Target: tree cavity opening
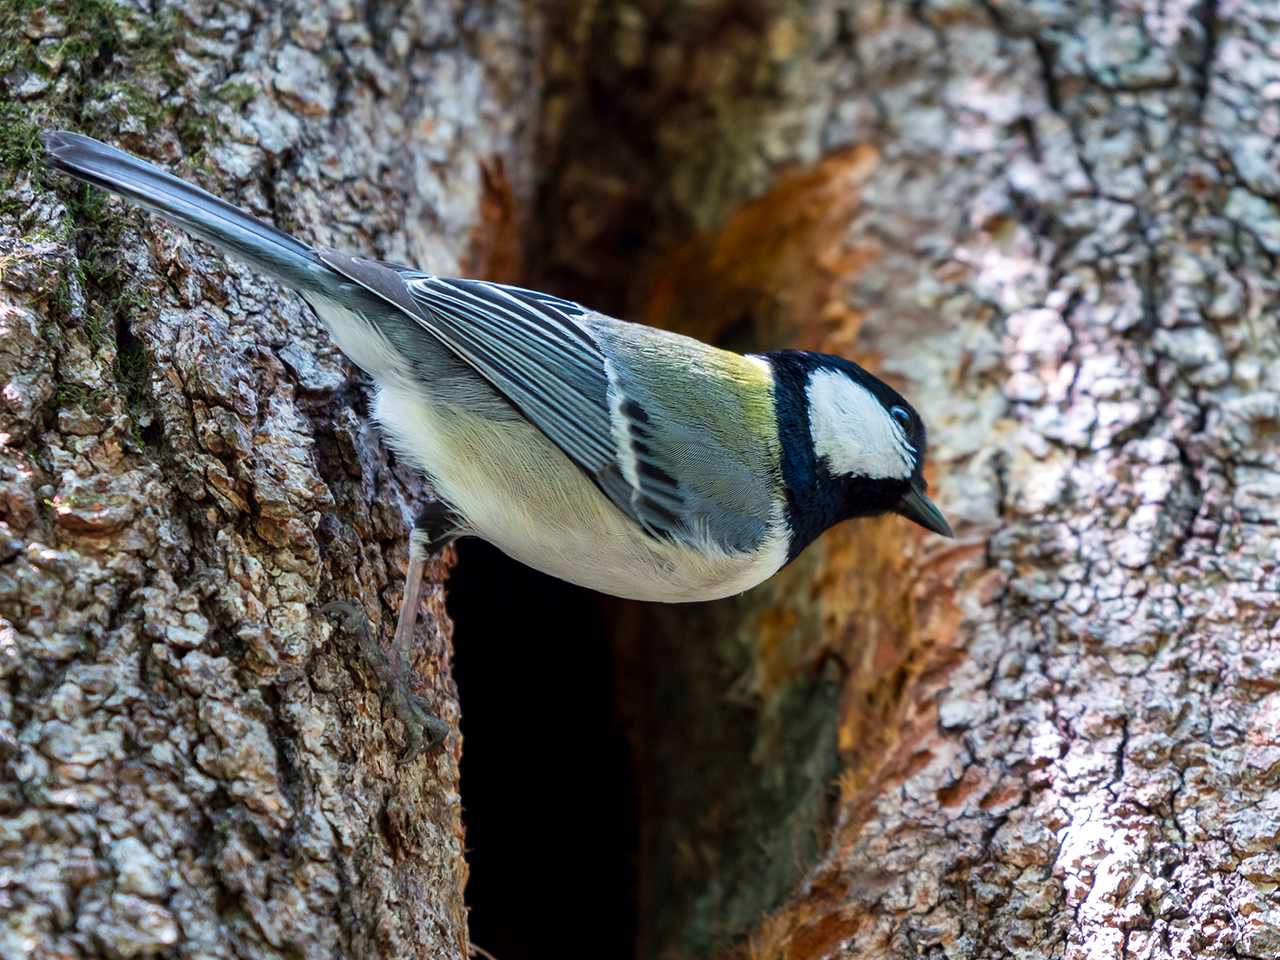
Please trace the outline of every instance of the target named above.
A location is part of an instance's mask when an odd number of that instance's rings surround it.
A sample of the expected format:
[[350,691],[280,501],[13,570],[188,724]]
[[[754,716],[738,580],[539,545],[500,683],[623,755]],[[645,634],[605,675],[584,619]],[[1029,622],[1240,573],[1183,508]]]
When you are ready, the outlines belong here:
[[471,942],[501,960],[535,960],[563,954],[567,941],[578,942],[590,956],[635,957],[637,926],[636,865],[639,829],[630,752],[616,705],[616,675],[603,607],[596,594],[530,570],[480,540],[463,540],[447,588],[447,606],[454,623],[454,677],[459,689],[462,713],[461,785],[469,877],[466,894]]

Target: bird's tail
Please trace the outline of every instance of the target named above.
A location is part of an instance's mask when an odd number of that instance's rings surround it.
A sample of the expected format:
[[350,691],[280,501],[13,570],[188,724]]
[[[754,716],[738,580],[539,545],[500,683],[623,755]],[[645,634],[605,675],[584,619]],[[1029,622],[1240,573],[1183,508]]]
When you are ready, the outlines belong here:
[[64,131],[45,131],[43,138],[48,161],[58,170],[125,197],[298,289],[314,289],[333,274],[318,260],[311,247],[204,190],[171,175],[152,164],[86,136]]

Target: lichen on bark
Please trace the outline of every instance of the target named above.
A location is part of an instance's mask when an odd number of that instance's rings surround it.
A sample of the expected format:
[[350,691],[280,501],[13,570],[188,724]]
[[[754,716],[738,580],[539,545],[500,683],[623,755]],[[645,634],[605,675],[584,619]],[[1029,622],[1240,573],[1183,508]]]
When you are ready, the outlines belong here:
[[[0,693],[0,858],[5,874],[0,941],[3,956],[466,956],[457,737],[440,753],[406,766],[398,762],[403,737],[356,645],[316,612],[324,600],[354,600],[388,638],[403,579],[409,520],[429,491],[386,452],[368,418],[368,388],[294,296],[150,217],[42,170],[36,134],[45,125],[75,128],[130,148],[312,240],[451,272],[489,258],[495,191],[523,190],[529,158],[521,119],[535,94],[532,33],[515,3],[357,5],[67,2],[3,5],[4,200],[0,276],[0,661],[6,681]],[[440,562],[433,566],[415,664],[425,696],[456,726]]]

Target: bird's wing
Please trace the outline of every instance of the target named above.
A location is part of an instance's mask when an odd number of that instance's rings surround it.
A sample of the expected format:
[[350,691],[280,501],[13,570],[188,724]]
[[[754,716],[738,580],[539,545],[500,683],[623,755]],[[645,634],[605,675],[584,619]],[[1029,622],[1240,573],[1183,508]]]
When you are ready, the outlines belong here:
[[485,379],[574,462],[612,502],[654,536],[693,544],[702,533],[694,522],[680,484],[645,442],[653,430],[648,413],[638,402],[622,400],[610,391],[611,365],[594,337],[578,319],[587,311],[575,303],[520,288],[474,280],[442,278],[323,250],[317,252],[324,263],[404,311]]

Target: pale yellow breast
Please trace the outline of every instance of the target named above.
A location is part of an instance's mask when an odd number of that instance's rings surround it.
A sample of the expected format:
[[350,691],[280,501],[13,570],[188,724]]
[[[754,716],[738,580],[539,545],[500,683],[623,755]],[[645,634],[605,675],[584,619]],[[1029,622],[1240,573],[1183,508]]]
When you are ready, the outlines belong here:
[[438,494],[464,516],[473,532],[524,564],[557,577],[611,595],[660,602],[707,600],[740,593],[771,575],[785,563],[787,548],[779,505],[770,537],[752,554],[728,555],[655,540],[619,511],[566,456],[538,430],[523,420],[494,422],[455,408],[430,406],[413,392],[390,387],[380,392],[374,412],[398,451],[434,479]]

